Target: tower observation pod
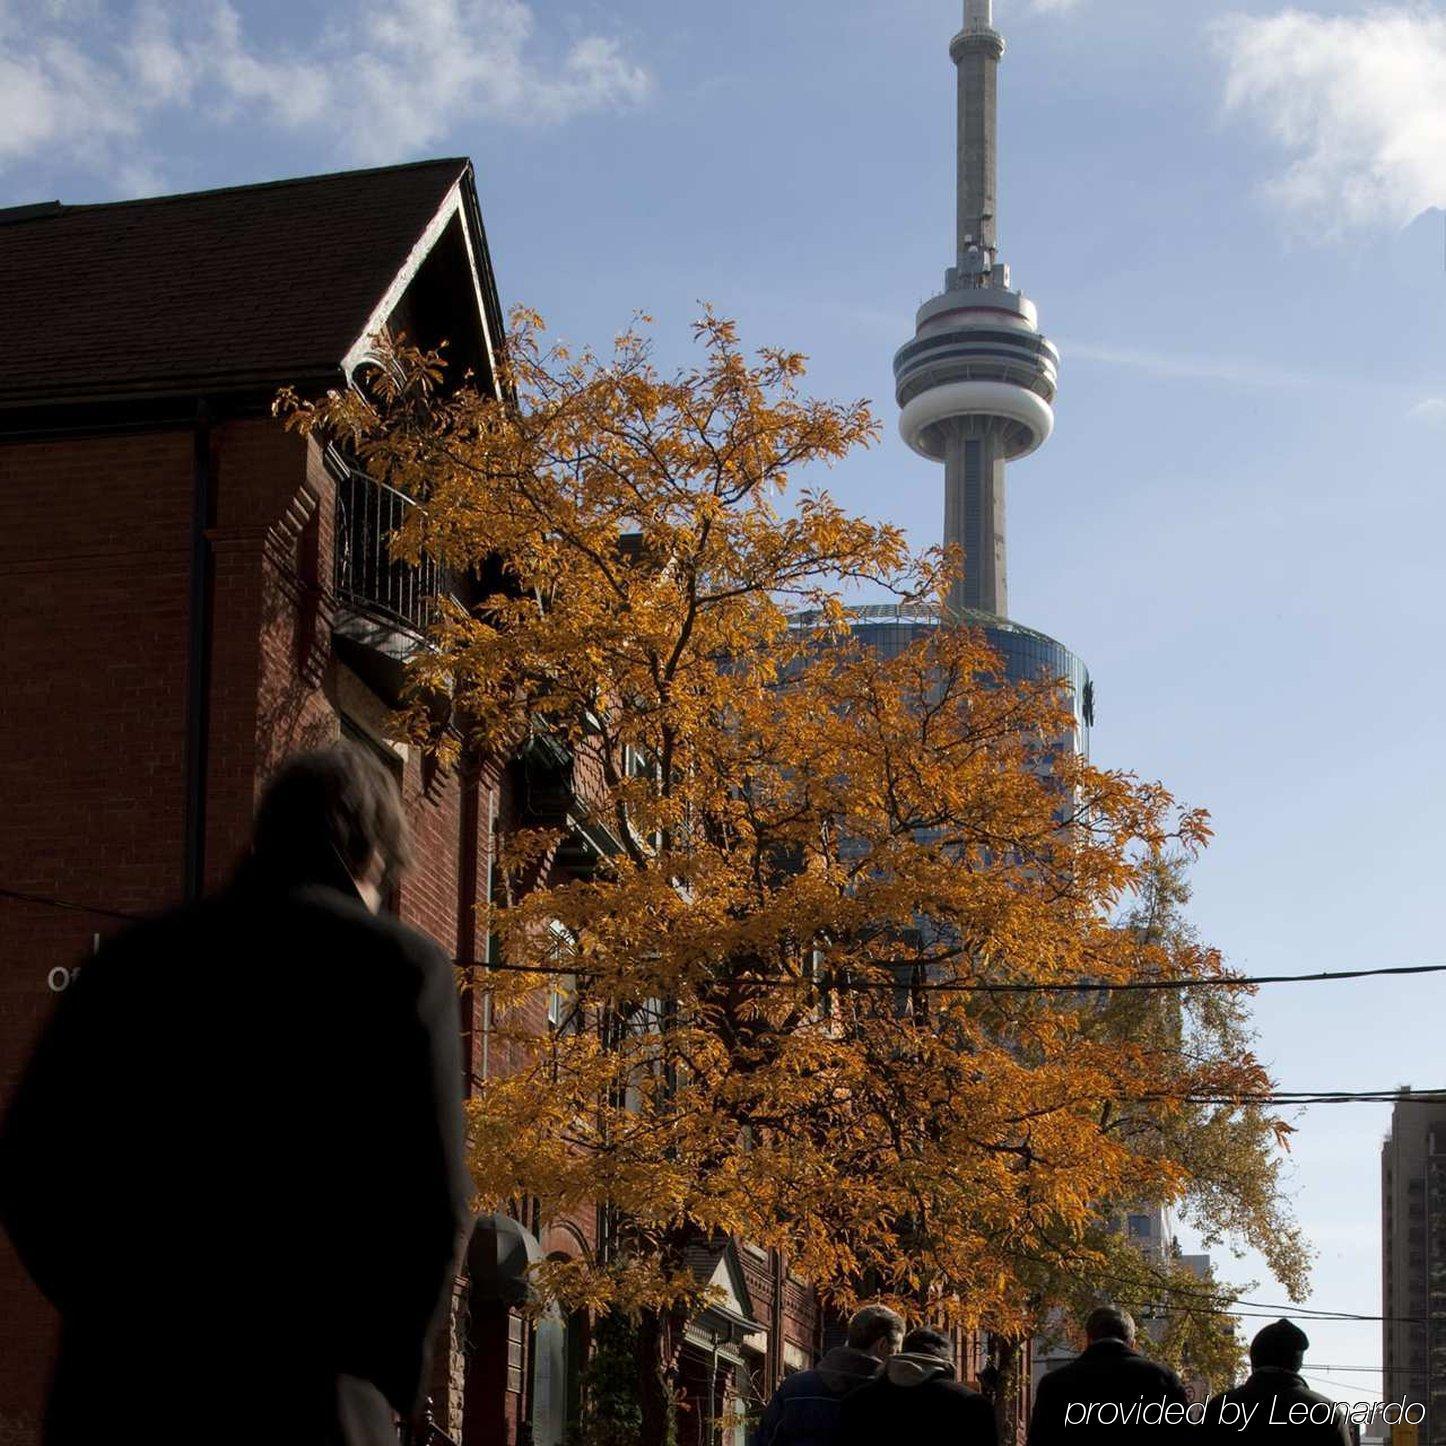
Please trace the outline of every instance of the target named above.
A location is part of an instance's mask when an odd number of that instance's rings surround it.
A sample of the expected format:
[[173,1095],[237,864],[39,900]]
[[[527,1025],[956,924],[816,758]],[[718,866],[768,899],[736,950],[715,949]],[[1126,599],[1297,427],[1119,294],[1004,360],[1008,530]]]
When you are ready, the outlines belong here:
[[992,0],[966,0],[963,29],[952,40],[949,52],[958,70],[957,191],[958,197],[956,263],[947,271],[944,289],[917,311],[915,338],[896,353],[894,368],[902,437],[914,451],[945,466],[945,542],[962,548],[966,574],[950,600],[953,611],[1007,617],[1005,479],[1006,465],[1035,451],[1051,436],[1059,354],[1039,330],[1035,305],[1011,285],[1010,268],[999,259],[997,222],[998,118],[998,73],[1006,42],[993,25]]

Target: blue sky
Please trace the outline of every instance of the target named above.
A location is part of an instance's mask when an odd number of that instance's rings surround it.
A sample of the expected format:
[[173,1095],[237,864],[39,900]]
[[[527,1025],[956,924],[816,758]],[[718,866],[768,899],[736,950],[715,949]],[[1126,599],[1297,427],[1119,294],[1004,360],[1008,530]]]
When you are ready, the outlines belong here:
[[[1441,543],[1446,513],[1446,5],[1281,4],[1274,0],[995,0],[1009,44],[1003,79],[1002,249],[1063,355],[1057,431],[1049,446],[1010,473],[1012,615],[1061,637],[1087,659],[1098,685],[1097,761],[1155,777],[1214,814],[1219,839],[1197,871],[1197,921],[1239,967],[1268,972],[1446,961],[1441,925],[1443,644]],[[921,546],[938,540],[942,479],[894,434],[889,362],[951,258],[953,71],[946,54],[959,0],[576,0],[403,0],[385,10],[348,4],[0,0],[0,204],[192,189],[442,153],[474,157],[503,301],[527,301],[572,339],[604,344],[636,308],[656,316],[664,356],[682,356],[684,327],[703,298],[740,319],[746,338],[808,351],[818,391],[874,398],[888,427],[881,445],[838,468],[829,485],[851,506],[904,523]],[[1379,987],[1345,984],[1266,991],[1257,1007],[1262,1049],[1287,1089],[1442,1086],[1441,985],[1427,979]],[[1303,1114],[1293,1166],[1299,1213],[1319,1248],[1314,1305],[1378,1312],[1378,1106]],[[1367,1367],[1380,1359],[1375,1325],[1311,1325],[1315,1361]],[[1350,1373],[1328,1390],[1369,1395],[1374,1378]]]

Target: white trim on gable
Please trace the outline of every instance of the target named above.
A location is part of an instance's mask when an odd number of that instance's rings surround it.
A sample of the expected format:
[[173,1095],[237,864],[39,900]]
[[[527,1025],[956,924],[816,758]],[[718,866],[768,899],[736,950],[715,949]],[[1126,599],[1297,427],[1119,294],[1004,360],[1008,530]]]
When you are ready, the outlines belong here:
[[459,218],[467,254],[472,296],[492,376],[496,376],[496,360],[494,342],[489,326],[474,244],[462,195],[465,173],[450,188],[437,211],[412,248],[401,268],[370,315],[360,335],[352,344],[341,363],[348,379],[357,365],[369,355],[371,341],[395,309],[425,261],[454,217]]

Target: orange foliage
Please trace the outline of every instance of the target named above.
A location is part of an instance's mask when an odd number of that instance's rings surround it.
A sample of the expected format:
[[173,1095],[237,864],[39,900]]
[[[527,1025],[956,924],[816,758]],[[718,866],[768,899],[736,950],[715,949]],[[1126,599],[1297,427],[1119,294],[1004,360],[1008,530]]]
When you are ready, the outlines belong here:
[[[399,546],[492,581],[472,605],[445,604],[412,676],[418,699],[446,695],[468,746],[509,753],[540,737],[574,759],[589,824],[610,846],[589,876],[553,878],[540,868],[557,836],[515,829],[505,840],[514,888],[493,921],[508,968],[469,982],[492,991],[499,1030],[525,1034],[519,1006],[542,986],[566,988],[570,1019],[529,1044],[528,1067],[481,1083],[472,1108],[472,1168],[486,1201],[534,1195],[555,1215],[607,1204],[619,1247],[600,1260],[553,1268],[548,1286],[572,1303],[680,1315],[698,1304],[681,1252],[689,1240],[725,1231],[778,1250],[835,1302],[889,1294],[936,1318],[1028,1331],[1050,1291],[1039,1262],[1076,1262],[1110,1202],[1180,1199],[1204,1164],[1169,1144],[1196,1096],[1235,1098],[1269,1088],[1266,1073],[1243,1044],[1195,1052],[1147,1030],[1108,1028],[1099,993],[978,994],[973,982],[1226,978],[1219,957],[1187,936],[1121,928],[1118,915],[1164,848],[1199,848],[1208,825],[1153,784],[1093,767],[1056,743],[1071,725],[1056,683],[1008,683],[978,632],[940,626],[898,659],[883,660],[852,640],[842,592],[858,583],[924,603],[947,597],[950,558],[911,555],[899,530],[852,517],[820,491],[790,488],[794,476],[874,438],[869,408],[801,397],[802,357],[781,350],[745,357],[731,324],[709,314],[698,323],[699,364],[664,377],[640,328],[625,333],[607,359],[546,347],[539,319],[520,313],[508,352],[503,403],[443,385],[440,361],[397,346],[368,388],[289,407],[292,424],[331,438],[419,505]],[[412,713],[406,726],[445,752],[432,707]],[[1151,1130],[1118,1127],[1147,1098]]]

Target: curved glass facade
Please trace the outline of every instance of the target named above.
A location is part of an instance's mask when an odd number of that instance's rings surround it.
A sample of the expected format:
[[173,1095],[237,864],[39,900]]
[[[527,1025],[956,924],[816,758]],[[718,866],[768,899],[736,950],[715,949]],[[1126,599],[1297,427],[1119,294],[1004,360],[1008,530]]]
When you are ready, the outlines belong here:
[[[1075,746],[1086,758],[1089,753],[1090,730],[1094,722],[1094,690],[1087,668],[1077,656],[1054,638],[1009,620],[986,613],[965,610],[958,620],[983,632],[1002,661],[1006,677],[1015,681],[1063,680],[1069,688],[1076,718]],[[850,609],[855,637],[889,657],[897,656],[922,634],[940,626],[940,616],[934,609],[919,605],[870,605]],[[803,626],[816,620],[816,615],[804,613],[796,620]]]

